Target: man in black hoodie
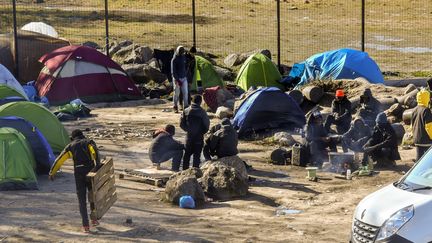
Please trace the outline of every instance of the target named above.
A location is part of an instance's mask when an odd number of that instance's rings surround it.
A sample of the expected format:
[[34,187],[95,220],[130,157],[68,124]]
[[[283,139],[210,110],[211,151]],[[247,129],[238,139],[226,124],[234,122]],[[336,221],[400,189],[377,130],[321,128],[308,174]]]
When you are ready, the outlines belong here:
[[179,171],[181,160],[183,155],[184,145],[172,137],[175,135],[175,128],[173,125],[167,124],[164,129],[157,130],[152,137],[154,138],[150,146],[149,151],[149,156],[152,163],[159,164],[168,160],[172,159],[172,170],[176,172]]
[[353,121],[353,123],[348,131],[343,135],[341,140],[342,146],[344,152],[348,152],[348,148],[355,152],[363,152],[363,145],[368,141],[372,134],[371,129],[364,121],[362,118],[358,118]]
[[363,93],[360,97],[360,100],[357,111],[357,116],[363,119],[365,123],[371,127],[375,127],[375,120],[378,114],[382,111],[381,107],[381,103],[375,98],[374,98],[370,89],[366,88]]
[[343,89],[338,89],[336,92],[335,99],[332,103],[332,112],[325,121],[324,127],[329,131],[332,124],[336,124],[336,129],[338,134],[343,134],[348,131],[350,127],[351,119],[351,103],[345,95]]
[[209,129],[210,122],[206,112],[201,108],[202,97],[199,95],[194,95],[192,98],[192,105],[183,111],[180,121],[180,126],[186,133],[186,140],[185,153],[183,159],[183,170],[187,169],[189,168],[190,158],[193,154],[193,167],[199,168],[200,162],[200,158],[204,143],[204,135]]
[[216,156],[219,158],[237,155],[238,153],[237,147],[238,143],[238,138],[236,130],[233,127],[229,119],[224,117],[221,122],[221,123],[214,126],[210,130],[210,136],[206,139],[203,152],[204,156],[206,160],[211,160],[211,156]]

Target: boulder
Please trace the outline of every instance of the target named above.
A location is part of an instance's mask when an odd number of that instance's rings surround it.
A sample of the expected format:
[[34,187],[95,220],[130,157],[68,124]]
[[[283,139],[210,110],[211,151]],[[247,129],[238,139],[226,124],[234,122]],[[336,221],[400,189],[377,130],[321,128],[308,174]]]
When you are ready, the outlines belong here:
[[146,63],[153,59],[154,57],[153,51],[150,47],[146,46],[139,46],[135,49],[135,53],[139,56],[142,63]]
[[216,66],[214,66],[216,72],[222,80],[234,81],[235,77],[234,73],[230,70],[222,67]]
[[231,118],[233,115],[233,110],[227,107],[221,106],[219,107],[218,107],[215,114],[217,118],[218,118],[222,120],[224,118]]
[[101,47],[96,43],[91,41],[87,41],[83,43],[80,45],[85,46],[96,49],[101,49]]
[[236,168],[228,166],[220,162],[211,162],[202,166],[203,176],[198,180],[203,189],[207,196],[219,200],[225,200],[230,199],[234,197],[245,196],[248,192],[248,180],[244,178]]
[[239,59],[239,55],[234,53],[229,55],[224,59],[224,64],[228,67],[233,67],[241,64],[240,60]]
[[170,177],[166,185],[164,196],[165,200],[172,203],[177,204],[179,203],[179,198],[183,196],[188,195],[194,199],[197,204],[202,204],[205,200],[205,196],[203,190],[197,180],[197,175],[201,175],[202,172],[199,169],[193,168],[175,174]]
[[[235,99],[235,98],[231,92],[224,88],[220,88],[222,89],[218,89],[216,94],[217,104],[219,106],[224,106],[226,102],[226,101],[230,100]],[[225,106],[231,109],[233,109],[233,107],[229,106]]]
[[126,65],[122,65],[123,70],[137,83],[144,83],[148,82],[148,80],[144,72],[144,66],[145,68],[146,64],[124,64]]
[[149,65],[145,64],[143,68],[143,73],[147,80],[151,80],[157,83],[162,83],[168,79],[166,75],[164,73],[160,72],[160,70],[153,67]]
[[241,158],[236,155],[235,156],[231,156],[219,158],[217,161],[224,164],[228,166],[230,166],[236,169],[244,179],[248,180],[248,176],[247,169],[244,162]]
[[119,63],[124,63],[124,60],[134,51],[137,46],[138,45],[132,44],[131,45],[125,46],[120,48],[113,56],[113,58],[122,59],[124,59]]
[[275,142],[279,143],[279,145],[283,146],[287,146],[289,147],[295,144],[296,142],[292,136],[289,133],[285,132],[279,132],[274,134],[273,138]]
[[115,54],[122,48],[133,44],[133,42],[129,40],[124,40],[126,41],[123,41],[119,43],[115,42],[113,43],[112,44],[109,51],[110,56],[113,56]]

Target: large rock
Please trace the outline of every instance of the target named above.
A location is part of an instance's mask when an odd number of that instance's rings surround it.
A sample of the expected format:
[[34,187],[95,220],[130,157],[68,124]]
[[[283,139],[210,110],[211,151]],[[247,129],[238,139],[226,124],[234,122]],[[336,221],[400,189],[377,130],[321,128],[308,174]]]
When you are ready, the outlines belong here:
[[228,166],[230,166],[236,169],[244,179],[248,180],[248,176],[247,169],[244,162],[241,158],[236,155],[235,156],[231,156],[219,158],[217,161],[224,164]]
[[137,49],[137,45],[133,44],[123,47],[121,47],[113,56],[113,58],[120,60],[119,63],[124,63],[124,62],[134,51],[136,47]]
[[124,64],[126,65],[122,65],[122,67],[129,76],[137,83],[144,83],[148,82],[148,80],[144,72],[144,67],[148,65],[145,64]]
[[240,57],[239,59],[240,55],[238,54],[233,53],[233,54],[228,55],[224,60],[224,64],[228,67],[233,67],[241,64]]
[[226,200],[235,197],[245,196],[248,192],[248,180],[244,178],[237,169],[220,162],[211,162],[202,166],[203,176],[198,180],[203,189],[207,196],[215,199],[222,200]]
[[124,40],[126,41],[123,41],[119,43],[116,42],[112,43],[111,48],[110,46],[109,52],[110,56],[112,56],[117,53],[120,49],[133,44],[133,42],[129,40]]
[[153,51],[150,47],[146,46],[140,46],[136,48],[135,51],[140,58],[143,63],[147,63],[148,62],[154,58],[154,54]]
[[170,177],[166,185],[164,199],[169,202],[176,204],[180,203],[179,202],[179,198],[183,196],[188,195],[194,199],[196,204],[202,204],[205,200],[205,196],[203,190],[198,182],[197,178],[202,172],[198,169],[192,168],[175,174]]
[[223,80],[233,81],[235,79],[235,75],[231,70],[217,66],[214,66],[216,72],[219,76]]
[[167,80],[167,76],[161,72],[160,71],[160,70],[153,67],[149,65],[145,64],[144,68],[143,66],[143,71],[144,75],[147,80],[151,80],[157,83],[162,83]]
[[222,120],[224,118],[231,118],[233,115],[233,110],[227,107],[221,106],[219,107],[218,107],[215,114],[217,118],[218,118]]
[[292,136],[289,133],[285,132],[279,132],[274,134],[273,138],[275,142],[279,143],[279,145],[284,146],[289,146],[289,147],[295,144],[296,142]]
[[101,47],[96,43],[91,41],[87,41],[83,43],[80,45],[85,46],[96,49],[101,49]]
[[217,90],[216,97],[218,106],[225,106],[231,109],[233,109],[233,107],[225,104],[228,102],[226,101],[230,100],[235,99],[235,98],[231,92],[224,88],[222,88]]

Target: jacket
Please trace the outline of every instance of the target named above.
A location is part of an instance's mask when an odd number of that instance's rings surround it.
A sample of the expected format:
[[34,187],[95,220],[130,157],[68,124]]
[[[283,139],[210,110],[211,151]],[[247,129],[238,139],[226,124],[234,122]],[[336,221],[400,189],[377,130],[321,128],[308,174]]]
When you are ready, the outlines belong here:
[[372,114],[375,114],[375,116],[382,110],[381,108],[381,104],[378,100],[374,98],[370,89],[365,89],[363,93],[360,97],[360,101],[359,108],[362,108],[366,110]]
[[[355,119],[349,130],[342,136],[345,138],[347,138],[352,140],[357,141],[364,138],[368,138],[372,135],[371,128],[366,124],[364,122],[361,118],[356,118],[358,119]],[[361,123],[361,125],[359,125],[360,123],[358,122],[360,119]]]
[[49,175],[54,176],[60,168],[67,159],[72,158],[74,163],[74,167],[75,169],[83,167],[89,168],[93,168],[99,166],[100,164],[99,156],[97,147],[93,140],[88,139],[84,137],[75,138],[71,143],[66,146],[62,152],[57,158],[51,168]]
[[222,124],[219,129],[212,134],[209,139],[209,144],[210,150],[215,152],[216,155],[220,158],[229,156],[233,156],[238,154],[238,148],[237,150],[238,142],[238,136],[236,131],[230,123],[228,124]]
[[389,158],[394,160],[398,160],[400,159],[400,155],[398,151],[398,146],[396,133],[390,123],[386,123],[384,124],[378,124],[375,126],[371,137],[363,147],[388,148],[392,151],[389,155]]
[[186,137],[189,142],[195,140],[196,143],[203,143],[203,138],[205,133],[209,130],[210,122],[206,112],[198,105],[193,103],[189,107],[184,110],[181,116],[180,121],[180,127],[187,133]]
[[173,76],[174,80],[174,81],[182,79],[187,77],[187,60],[185,55],[180,55],[179,52],[180,47],[178,47],[175,52],[173,57],[171,61],[171,72]]
[[312,122],[313,123],[308,124],[306,128],[306,138],[307,142],[315,142],[322,141],[323,136],[324,137],[327,137],[327,132],[323,125],[321,123],[320,125]]
[[331,108],[333,113],[337,114],[337,117],[340,122],[348,124],[351,122],[351,103],[346,96],[343,99],[339,100],[333,100]]
[[417,93],[417,101],[418,105],[413,111],[412,116],[411,123],[413,134],[413,140],[415,144],[432,144],[432,113],[429,108],[430,94],[427,90],[422,90]]
[[174,139],[172,135],[164,131],[160,131],[156,134],[155,138],[152,141],[149,148],[149,156],[150,160],[154,163],[158,163],[163,155],[171,151],[182,150],[184,149],[184,145],[178,141]]

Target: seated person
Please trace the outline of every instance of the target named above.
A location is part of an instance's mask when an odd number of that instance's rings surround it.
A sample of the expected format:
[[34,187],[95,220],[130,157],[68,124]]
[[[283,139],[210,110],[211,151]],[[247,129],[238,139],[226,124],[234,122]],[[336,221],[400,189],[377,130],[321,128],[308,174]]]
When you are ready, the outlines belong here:
[[374,98],[370,89],[366,88],[363,93],[360,97],[360,100],[357,111],[357,116],[362,118],[366,124],[370,126],[371,127],[375,126],[375,120],[378,113],[382,111],[380,102],[376,99]]
[[159,170],[160,166],[160,163],[167,161],[172,159],[172,170],[176,172],[179,171],[181,160],[183,155],[184,145],[180,142],[174,139],[173,137],[175,133],[175,128],[173,125],[167,124],[164,129],[157,130],[153,135],[153,140],[150,146],[149,151],[149,156],[152,163],[157,164]]
[[343,135],[341,140],[342,146],[344,152],[348,152],[348,148],[349,149],[355,152],[363,152],[363,145],[368,141],[371,136],[371,128],[366,124],[362,118],[359,118],[355,119],[349,130]]
[[338,134],[343,134],[348,131],[351,121],[351,103],[345,95],[343,89],[337,89],[335,96],[335,100],[333,100],[331,108],[332,112],[327,118],[325,122],[325,128],[329,131],[332,124],[336,124],[336,130]]
[[324,161],[327,161],[328,157],[327,151],[326,149],[330,147],[331,151],[337,152],[336,143],[335,139],[328,137],[328,131],[323,125],[323,121],[321,113],[318,110],[312,113],[307,122],[306,129],[306,142],[307,147],[309,147],[312,163],[313,164],[320,167]]
[[229,119],[224,117],[221,122],[221,123],[214,126],[209,130],[209,135],[205,142],[203,153],[206,160],[211,160],[211,156],[216,156],[219,158],[237,155],[238,153],[237,147],[238,143],[238,138],[236,130],[233,127]]
[[392,126],[387,120],[387,118],[384,112],[378,114],[376,120],[376,124],[373,130],[372,136],[363,147],[364,152],[365,152],[364,156],[363,165],[367,164],[367,160],[369,156],[373,159],[372,160],[377,162],[376,167],[395,166],[395,160],[400,160],[400,155],[398,151],[397,137],[395,132]]

